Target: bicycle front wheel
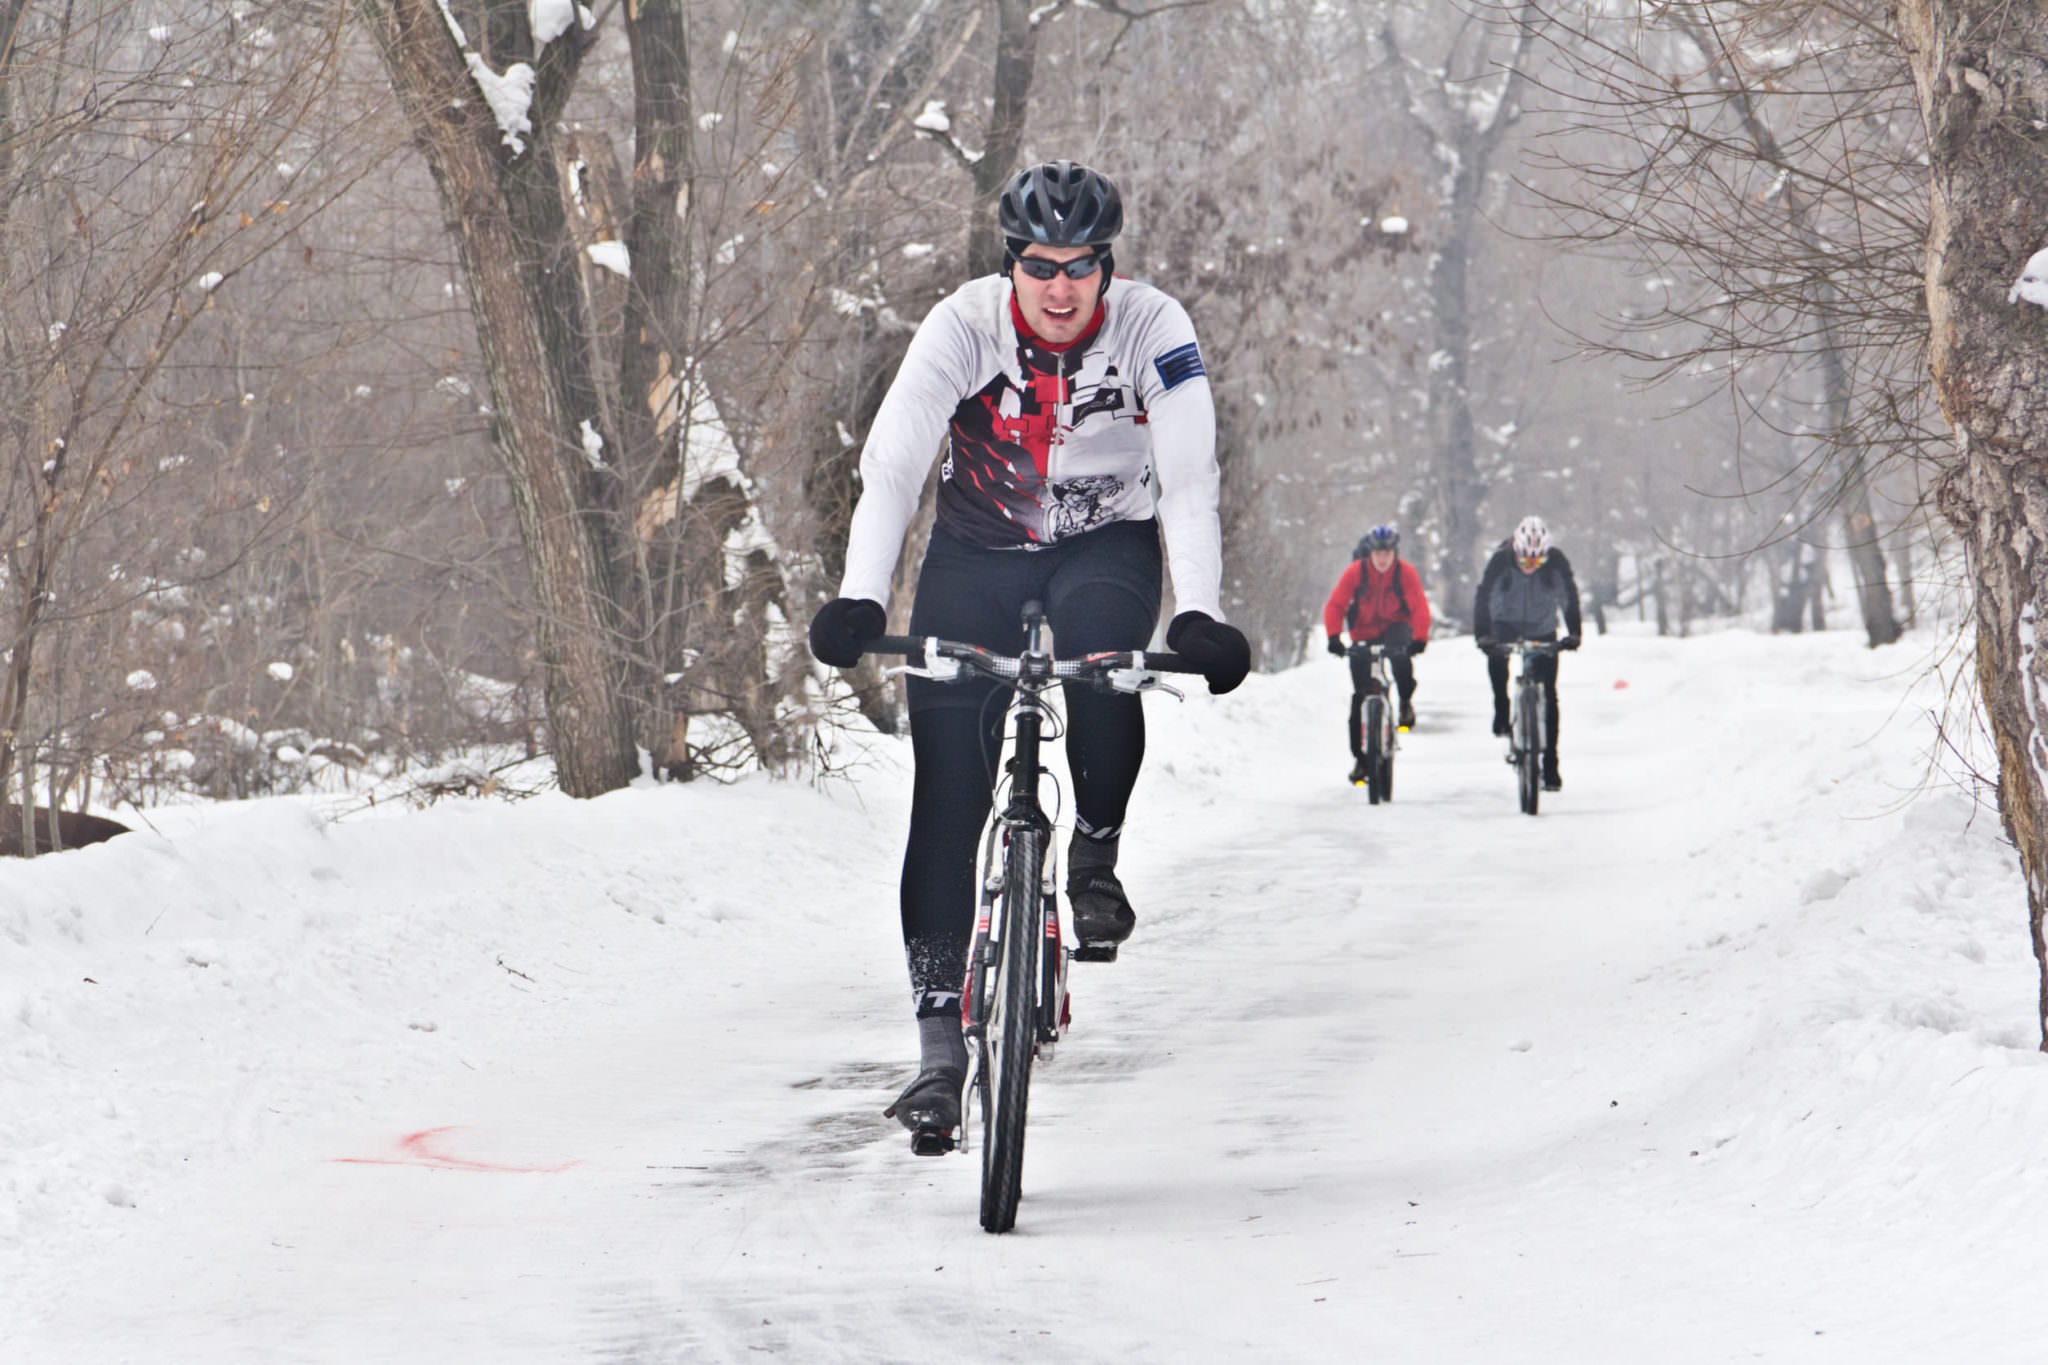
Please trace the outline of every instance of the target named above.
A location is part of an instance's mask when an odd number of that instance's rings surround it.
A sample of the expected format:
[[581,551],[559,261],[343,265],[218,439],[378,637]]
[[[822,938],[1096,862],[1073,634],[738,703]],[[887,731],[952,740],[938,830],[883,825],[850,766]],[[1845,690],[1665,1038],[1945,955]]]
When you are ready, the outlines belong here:
[[1388,762],[1385,739],[1387,711],[1387,703],[1383,697],[1375,695],[1367,698],[1364,732],[1364,755],[1366,766],[1369,804],[1375,805],[1386,799],[1385,778]]
[[1013,829],[1005,856],[1000,935],[988,995],[989,1003],[985,1040],[988,1055],[981,1086],[983,1118],[981,1226],[993,1234],[1013,1229],[1020,1195],[1029,1082],[1038,1025],[1036,993],[1038,956],[1041,949],[1040,886],[1045,849],[1043,832],[1035,829]]
[[1541,688],[1525,684],[1520,691],[1514,725],[1514,738],[1517,749],[1517,767],[1520,808],[1523,813],[1534,816],[1539,810],[1542,747],[1541,726]]

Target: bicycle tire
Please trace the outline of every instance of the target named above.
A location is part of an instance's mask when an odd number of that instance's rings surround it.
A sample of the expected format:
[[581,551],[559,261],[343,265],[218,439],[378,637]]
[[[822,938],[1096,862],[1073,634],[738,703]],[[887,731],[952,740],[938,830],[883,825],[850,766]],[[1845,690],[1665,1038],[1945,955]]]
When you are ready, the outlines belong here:
[[1525,683],[1519,690],[1517,715],[1515,719],[1515,739],[1518,751],[1517,767],[1520,807],[1523,813],[1533,816],[1539,814],[1540,796],[1540,770],[1542,746],[1540,734],[1541,688]]
[[1365,712],[1364,754],[1366,766],[1369,804],[1378,805],[1384,797],[1383,777],[1386,704],[1383,697],[1375,695],[1367,697]]
[[1000,929],[984,1044],[990,1056],[983,1073],[982,1099],[983,1115],[981,1226],[992,1234],[1013,1229],[1020,1196],[1029,1082],[1037,1032],[1036,975],[1041,938],[1040,885],[1044,853],[1043,833],[1029,828],[1012,831],[1006,853]]

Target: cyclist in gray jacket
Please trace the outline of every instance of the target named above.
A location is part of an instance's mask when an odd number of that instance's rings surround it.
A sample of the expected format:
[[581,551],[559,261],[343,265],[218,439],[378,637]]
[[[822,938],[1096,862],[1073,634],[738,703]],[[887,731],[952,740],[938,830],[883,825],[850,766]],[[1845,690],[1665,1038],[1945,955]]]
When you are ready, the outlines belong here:
[[[1180,303],[1152,287],[1113,275],[1112,244],[1123,222],[1120,193],[1104,175],[1066,160],[1020,171],[999,196],[998,226],[1008,248],[1002,273],[970,281],[934,307],[920,325],[872,425],[860,461],[862,491],[853,516],[840,595],[817,611],[808,633],[813,655],[833,667],[857,664],[865,641],[883,634],[891,578],[934,455],[943,452],[934,528],[919,575],[908,634],[949,638],[1012,654],[1021,646],[1021,605],[1042,601],[1061,657],[1145,648],[1157,627],[1168,551],[1176,608],[1165,642],[1206,674],[1211,692],[1231,691],[1249,672],[1249,642],[1222,619],[1219,484],[1211,390],[1192,323]],[[920,1039],[921,1072],[888,1111],[916,1134],[957,1128],[965,1063],[960,1001],[975,904],[974,863],[1001,744],[1005,709],[993,683],[941,685],[913,677],[908,692],[915,776],[899,903]],[[1114,871],[1128,801],[1142,761],[1145,729],[1139,698],[1067,689],[1067,753],[1074,784],[1075,831],[1066,862],[1075,937],[1107,952],[1130,934],[1136,917]]]
[[[1581,641],[1581,608],[1574,576],[1566,555],[1552,545],[1549,530],[1541,518],[1530,514],[1519,523],[1513,535],[1497,547],[1486,565],[1475,593],[1473,620],[1475,643],[1486,653],[1493,696],[1493,734],[1506,735],[1509,729],[1508,656],[1511,646],[1520,641],[1558,641],[1560,650],[1577,650]],[[1562,789],[1557,753],[1559,711],[1556,688],[1558,664],[1555,654],[1532,660],[1529,669],[1543,684],[1548,737],[1543,759],[1543,787],[1550,792]],[[1565,634],[1559,641],[1557,626],[1561,616]]]

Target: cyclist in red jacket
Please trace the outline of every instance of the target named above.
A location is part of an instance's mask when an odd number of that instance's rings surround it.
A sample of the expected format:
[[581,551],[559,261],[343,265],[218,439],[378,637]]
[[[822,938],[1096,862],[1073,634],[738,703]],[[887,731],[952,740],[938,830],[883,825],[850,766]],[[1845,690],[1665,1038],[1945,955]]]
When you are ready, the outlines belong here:
[[[1399,535],[1395,526],[1375,525],[1356,544],[1353,559],[1340,576],[1325,605],[1324,620],[1330,654],[1345,658],[1348,652],[1341,636],[1347,631],[1356,645],[1377,643],[1386,646],[1399,697],[1399,726],[1410,730],[1416,722],[1412,699],[1416,686],[1411,657],[1425,650],[1431,621],[1430,608],[1415,567],[1398,556]],[[1355,761],[1350,779],[1354,784],[1366,780],[1360,721],[1371,668],[1368,657],[1350,656],[1353,685],[1347,738]]]

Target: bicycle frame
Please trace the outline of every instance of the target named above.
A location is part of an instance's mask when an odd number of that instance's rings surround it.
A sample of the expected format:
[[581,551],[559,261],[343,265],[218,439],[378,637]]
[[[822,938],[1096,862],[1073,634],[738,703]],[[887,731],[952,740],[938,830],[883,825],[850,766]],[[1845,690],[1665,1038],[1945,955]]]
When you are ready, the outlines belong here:
[[1057,1041],[1069,1020],[1065,991],[1067,955],[1057,904],[1057,857],[1053,842],[1053,823],[1039,799],[1039,780],[1045,773],[1040,754],[1050,708],[1045,695],[1055,682],[1050,654],[1043,647],[1044,619],[1026,612],[1026,639],[1006,728],[1009,750],[1004,766],[1010,788],[1003,808],[993,812],[983,843],[980,901],[968,963],[967,988],[963,994],[963,1027],[971,1043],[986,1037],[987,1024],[986,973],[993,964],[991,948],[1013,935],[1033,932],[1032,925],[999,920],[997,910],[1013,902],[1004,894],[1009,882],[1007,849],[1018,836],[1035,831],[1039,839],[1043,961],[1047,964],[1039,1005],[1036,1041],[1041,1051]]
[[1014,658],[961,642],[886,636],[867,643],[867,652],[904,654],[916,661],[907,669],[935,681],[957,681],[970,675],[994,680],[1014,690],[1006,731],[1009,792],[1000,810],[993,810],[984,840],[976,920],[965,971],[961,1018],[975,1072],[970,1088],[979,1100],[984,1125],[981,1224],[995,1234],[1013,1228],[1021,1189],[1021,1169],[1031,1063],[1059,1039],[1068,1022],[1066,983],[1068,959],[1057,903],[1053,823],[1039,799],[1042,747],[1053,711],[1046,695],[1056,683],[1077,682],[1132,694],[1164,689],[1157,672],[1200,672],[1175,656],[1113,651],[1079,659],[1055,660],[1045,647],[1045,615],[1035,600],[1023,607],[1024,649]]

